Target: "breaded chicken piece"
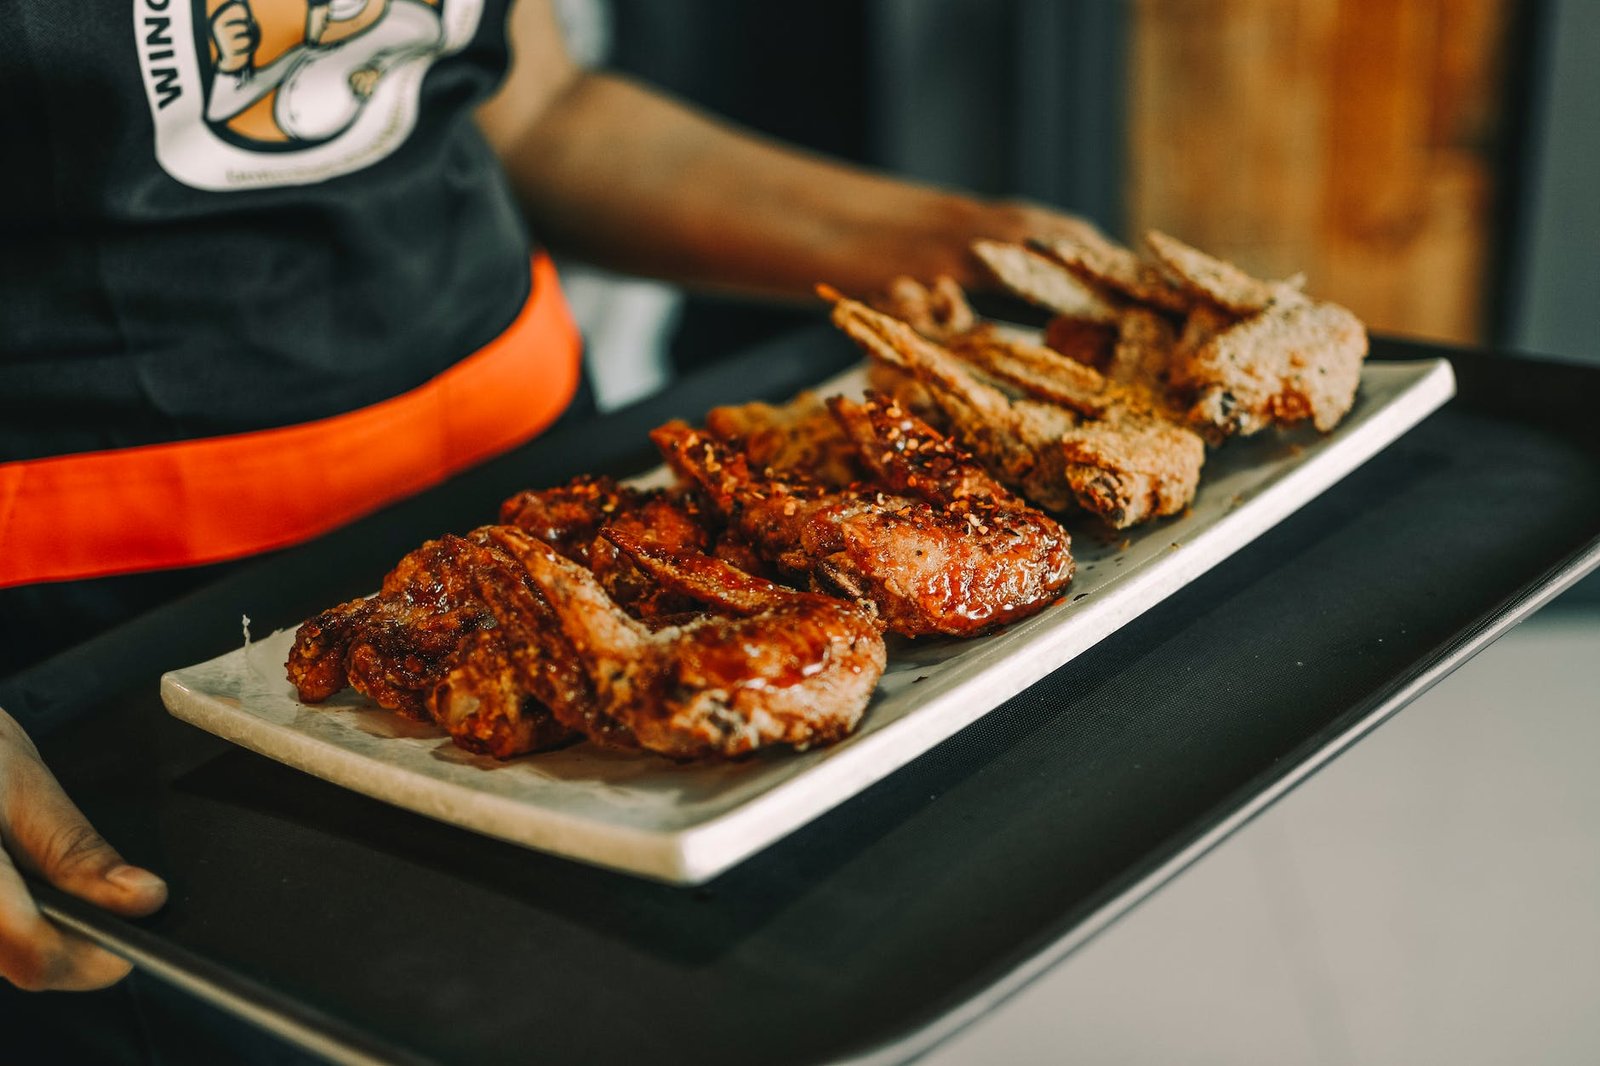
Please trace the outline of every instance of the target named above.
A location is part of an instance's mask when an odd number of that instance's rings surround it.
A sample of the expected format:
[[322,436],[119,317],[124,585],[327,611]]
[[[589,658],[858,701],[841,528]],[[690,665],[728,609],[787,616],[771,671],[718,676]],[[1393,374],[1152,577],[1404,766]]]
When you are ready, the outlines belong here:
[[1109,322],[1115,320],[1115,304],[1084,284],[1058,262],[1027,246],[980,239],[972,244],[972,251],[1006,289],[1018,297],[1057,314],[1085,320]]
[[907,636],[971,636],[1030,615],[1054,601],[1072,577],[1070,538],[1054,520],[1026,505],[975,467],[968,455],[903,409],[861,413],[845,402],[837,408],[886,480],[883,488],[864,485],[833,491],[795,475],[783,479],[752,470],[744,457],[711,436],[678,421],[657,428],[651,435],[671,467],[698,487],[710,503],[764,557],[792,576],[871,605],[889,630]]
[[1369,343],[1364,326],[1351,312],[1334,304],[1304,302],[1273,306],[1212,336],[1192,352],[1183,352],[1175,359],[1170,376],[1173,387],[1190,397],[1190,422],[1229,435],[1248,435],[1274,424],[1289,424],[1309,418],[1320,432],[1333,429],[1353,405]]
[[1076,238],[1060,238],[1030,242],[1029,247],[1059,264],[1093,292],[1118,296],[1170,312],[1181,314],[1193,304],[1193,296],[1175,283],[1154,264],[1144,260],[1131,250],[1096,235],[1086,234]]
[[1300,276],[1282,281],[1267,281],[1252,277],[1233,265],[1209,255],[1159,231],[1151,230],[1145,236],[1146,244],[1172,285],[1183,289],[1239,316],[1253,314],[1275,304],[1289,304],[1305,302],[1307,298],[1301,288],[1305,280]]
[[988,344],[964,343],[960,353],[982,357],[985,369],[1050,402],[1015,401],[979,379],[957,354],[917,335],[907,325],[842,298],[835,304],[834,321],[874,358],[913,373],[961,438],[999,479],[1042,507],[1058,511],[1076,505],[1119,529],[1183,510],[1193,498],[1204,459],[1204,443],[1192,432],[1158,416],[1148,392],[1110,383],[1095,371],[1044,348],[1003,339]]

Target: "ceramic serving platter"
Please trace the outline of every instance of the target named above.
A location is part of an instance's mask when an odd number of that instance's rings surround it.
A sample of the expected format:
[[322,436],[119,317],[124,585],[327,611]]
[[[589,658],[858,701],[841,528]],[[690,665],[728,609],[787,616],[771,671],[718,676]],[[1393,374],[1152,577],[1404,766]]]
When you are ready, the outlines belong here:
[[[1447,361],[1368,364],[1354,409],[1339,428],[1324,437],[1307,428],[1236,441],[1209,456],[1196,502],[1184,515],[1113,536],[1088,520],[1073,526],[1077,577],[1058,604],[990,636],[968,640],[891,641],[888,666],[857,734],[836,746],[803,753],[773,752],[722,764],[678,765],[656,756],[605,751],[586,744],[502,762],[460,750],[440,731],[379,709],[349,690],[316,707],[301,704],[284,674],[293,631],[280,631],[215,659],[164,675],[160,689],[171,714],[230,741],[350,789],[461,827],[561,856],[667,882],[702,883],[862,790],[1003,703],[1241,548],[1389,444],[1453,395],[1455,382]],[[860,394],[865,375],[859,368],[818,386],[823,394]]]

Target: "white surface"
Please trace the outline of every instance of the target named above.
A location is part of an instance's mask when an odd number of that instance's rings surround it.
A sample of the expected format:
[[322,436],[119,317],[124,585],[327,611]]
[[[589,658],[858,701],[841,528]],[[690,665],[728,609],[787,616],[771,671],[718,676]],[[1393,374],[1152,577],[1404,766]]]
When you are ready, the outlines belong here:
[[[584,745],[502,763],[462,751],[429,727],[410,724],[348,692],[316,708],[300,705],[282,670],[293,635],[286,631],[217,659],[164,676],[162,696],[175,716],[274,758],[370,795],[489,835],[605,866],[684,884],[708,879],[891,772],[1064,663],[1253,539],[1400,435],[1454,393],[1448,363],[1432,361],[1368,365],[1356,407],[1337,431],[1324,437],[1308,430],[1235,442],[1209,459],[1199,495],[1188,514],[1113,538],[1087,527],[1073,542],[1079,573],[1061,602],[999,634],[968,641],[897,642],[862,729],[832,748],[801,754],[777,752],[734,764],[677,766],[652,756],[610,753]],[[825,392],[859,390],[862,374],[856,370],[820,387]]]
[[672,374],[668,356],[669,337],[677,325],[684,299],[680,290],[664,283],[616,275],[584,264],[561,261],[558,269],[565,298],[584,339],[584,362],[598,411],[613,411],[660,391],[670,382]]
[[1600,615],[1552,608],[1512,631],[1071,958],[919,1061],[925,1066],[989,1063],[1200,1064],[1572,1064],[1600,1062],[1600,775],[1592,768],[1600,737]]

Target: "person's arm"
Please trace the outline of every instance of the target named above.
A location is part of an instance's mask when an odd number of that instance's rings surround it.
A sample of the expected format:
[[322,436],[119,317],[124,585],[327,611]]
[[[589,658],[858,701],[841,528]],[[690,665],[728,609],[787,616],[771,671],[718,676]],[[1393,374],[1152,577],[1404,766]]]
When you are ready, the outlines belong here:
[[114,984],[130,971],[129,962],[76,934],[59,928],[43,916],[29,894],[19,867],[82,899],[124,916],[141,916],[157,910],[166,900],[166,886],[154,873],[127,864],[91,826],[61,788],[20,726],[0,709],[0,977],[25,990],[91,990]]
[[521,0],[511,15],[512,70],[500,93],[480,111],[480,123],[498,152],[536,232],[548,245],[611,268],[719,290],[801,299],[820,281],[857,294],[879,291],[897,274],[928,280],[947,273],[969,288],[988,282],[967,247],[977,237],[1007,240],[1071,234],[1087,224],[1070,216],[1019,201],[989,201],[894,178],[820,158],[734,128],[624,79],[584,70],[570,60],[547,0]]

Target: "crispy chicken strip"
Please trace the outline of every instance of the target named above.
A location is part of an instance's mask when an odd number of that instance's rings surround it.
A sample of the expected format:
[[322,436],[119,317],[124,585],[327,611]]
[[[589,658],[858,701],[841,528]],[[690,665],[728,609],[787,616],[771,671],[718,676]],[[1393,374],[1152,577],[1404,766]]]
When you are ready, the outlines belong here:
[[[1053,601],[1072,575],[1069,537],[1053,520],[1008,498],[982,496],[945,497],[935,478],[917,483],[917,497],[861,487],[832,491],[797,478],[783,479],[752,473],[744,457],[710,436],[679,422],[659,427],[651,435],[671,466],[694,484],[760,554],[790,574],[851,597],[873,603],[888,629],[903,635],[973,635],[1033,613]],[[910,424],[896,439],[853,423],[856,430],[871,438],[879,464],[894,465],[893,455],[904,448],[932,448],[943,436],[905,414],[897,421]]]
[[[1019,342],[965,344],[956,350],[959,355],[1034,398],[1057,404],[1089,417],[1054,431],[1062,450],[1061,471],[1076,503],[1119,528],[1148,519],[1179,513],[1195,498],[1205,457],[1205,441],[1184,423],[1185,413],[1168,401],[1163,382],[1172,352],[1172,330],[1163,317],[1142,308],[1128,308],[1122,315],[1122,333],[1113,370],[1122,380],[1105,378],[1047,348]],[[1031,420],[1036,427],[1043,421],[1036,411]],[[1052,466],[1041,472],[1056,475]]]
[[1305,279],[1298,277],[1282,281],[1265,281],[1252,277],[1231,264],[1202,252],[1162,232],[1151,230],[1145,236],[1145,242],[1171,283],[1199,296],[1237,315],[1253,314],[1276,304],[1304,303],[1307,299],[1301,288]]
[[[835,305],[834,321],[873,356],[914,373],[936,403],[942,407],[961,440],[971,446],[997,478],[1042,507],[1059,511],[1076,504],[1118,529],[1181,511],[1194,499],[1205,447],[1199,436],[1156,415],[1150,395],[1106,382],[1101,375],[1048,349],[1011,342],[983,346],[991,359],[984,366],[1052,404],[1015,401],[978,379],[955,354],[920,337],[903,324],[844,299]],[[1084,423],[1079,413],[1097,414],[1103,420]]]
[[585,667],[603,714],[626,726],[644,748],[675,758],[734,757],[775,745],[803,748],[839,740],[856,727],[885,664],[885,649],[878,624],[870,613],[830,596],[790,590],[743,573],[713,557],[663,547],[613,527],[606,534],[657,579],[700,595],[715,595],[721,605],[739,616],[704,616],[684,626],[651,631],[613,604],[589,572],[529,538],[524,559],[530,577],[553,607],[564,634]]
[[1105,372],[1107,378],[1113,383],[1145,390],[1160,402],[1166,391],[1170,366],[1177,345],[1178,335],[1168,317],[1143,307],[1129,307],[1121,314],[1114,352]]
[[1029,247],[1059,264],[1092,291],[1116,294],[1168,312],[1184,313],[1193,302],[1193,297],[1164,274],[1155,264],[1142,260],[1136,253],[1095,234],[1085,234],[1075,238],[1060,238],[1030,242]]
[[973,242],[972,251],[1004,287],[1016,296],[1059,315],[1094,321],[1113,322],[1117,311],[1114,303],[1085,285],[1058,262],[1027,246],[987,240]]
[[950,346],[949,351],[963,361],[979,368],[987,375],[1017,387],[1035,397],[1059,404],[1089,418],[1103,418],[1116,409],[1136,404],[1148,409],[1154,406],[1153,400],[1116,385],[1094,368],[1067,357],[1048,347],[1007,338],[987,331],[979,331]]

